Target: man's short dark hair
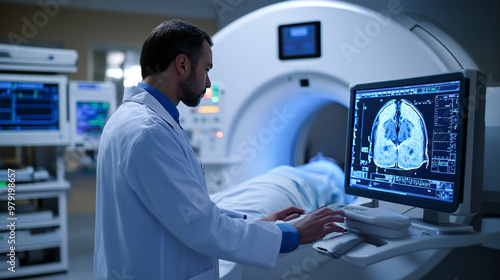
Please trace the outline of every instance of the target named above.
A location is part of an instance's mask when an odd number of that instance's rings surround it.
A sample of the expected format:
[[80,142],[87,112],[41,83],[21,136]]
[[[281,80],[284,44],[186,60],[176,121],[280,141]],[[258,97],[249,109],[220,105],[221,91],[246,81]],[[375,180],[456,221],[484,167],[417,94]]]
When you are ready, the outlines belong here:
[[151,75],[154,75],[164,71],[179,54],[185,54],[193,65],[194,68],[202,54],[203,42],[207,41],[211,47],[213,43],[210,37],[205,31],[198,27],[185,21],[179,20],[171,20],[162,23],[154,29],[144,42],[141,52],[140,62],[142,75],[143,79]]

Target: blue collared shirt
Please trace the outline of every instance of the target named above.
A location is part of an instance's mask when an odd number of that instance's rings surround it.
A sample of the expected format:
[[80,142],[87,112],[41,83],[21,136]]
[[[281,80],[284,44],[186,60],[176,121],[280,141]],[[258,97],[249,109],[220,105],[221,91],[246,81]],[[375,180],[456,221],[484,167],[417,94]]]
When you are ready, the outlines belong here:
[[145,90],[153,96],[167,111],[173,118],[178,124],[179,122],[179,112],[175,105],[164,95],[154,87],[150,85],[145,83],[139,82],[137,86]]
[[293,225],[286,223],[277,223],[278,226],[282,232],[282,240],[280,249],[280,253],[286,253],[294,250],[299,246],[300,242],[300,235],[298,231]]

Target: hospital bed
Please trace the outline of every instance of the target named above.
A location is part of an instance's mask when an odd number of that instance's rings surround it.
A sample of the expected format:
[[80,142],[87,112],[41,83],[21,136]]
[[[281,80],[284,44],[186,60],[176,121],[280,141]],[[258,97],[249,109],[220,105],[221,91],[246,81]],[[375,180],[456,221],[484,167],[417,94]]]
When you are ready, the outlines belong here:
[[[212,194],[211,198],[220,208],[227,209],[247,215],[248,219],[256,220],[263,218],[276,211],[290,206],[294,206],[304,209],[306,213],[328,204],[339,203],[352,203],[356,198],[345,194],[343,188],[344,174],[341,168],[334,162],[319,154],[307,164],[298,167],[284,166],[277,167],[261,175],[237,185]],[[232,262],[220,260],[220,273],[221,279],[243,279],[243,266]],[[311,252],[311,246],[301,246],[296,252],[281,256],[279,262],[283,262],[284,259],[290,260],[297,257],[301,258]],[[327,261],[324,257],[316,255],[316,258]],[[264,271],[266,279],[270,276]]]
[[[219,207],[247,215],[249,219],[260,219],[278,210],[291,206],[297,206],[309,212],[321,206],[336,203],[345,203],[359,205],[369,205],[372,201],[344,194],[344,173],[338,165],[319,154],[308,163],[302,166],[294,167],[284,165],[274,168],[263,174],[237,185],[212,194],[211,198]],[[347,275],[352,279],[418,279],[430,270],[431,265],[415,270],[414,265],[418,262],[425,262],[440,260],[446,256],[449,250],[435,250],[419,252],[381,262],[362,269],[351,264],[315,252],[311,244],[307,244],[290,253],[280,254],[275,268],[271,270],[260,269],[222,260],[220,260],[220,278],[224,280],[254,279],[328,279],[337,277],[341,279]],[[399,268],[388,273],[388,269],[395,266]]]
[[248,218],[257,220],[263,218],[276,211],[291,206],[295,206],[304,209],[306,213],[328,204],[339,203],[350,203],[354,200],[354,196],[346,195],[343,188],[344,174],[341,168],[336,164],[328,160],[321,159],[312,161],[307,164],[297,167],[285,166],[285,165],[277,167],[261,175],[237,185],[223,190],[211,195],[212,200],[221,208],[228,209],[246,214]]

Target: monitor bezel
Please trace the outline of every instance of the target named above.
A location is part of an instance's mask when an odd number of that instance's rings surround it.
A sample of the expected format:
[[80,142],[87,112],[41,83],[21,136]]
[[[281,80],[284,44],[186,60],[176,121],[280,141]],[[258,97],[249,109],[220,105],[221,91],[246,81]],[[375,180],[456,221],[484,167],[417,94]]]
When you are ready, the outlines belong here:
[[[469,85],[467,77],[461,72],[447,73],[420,77],[367,83],[351,86],[350,91],[350,103],[348,119],[348,127],[346,151],[345,172],[345,192],[348,194],[370,198],[385,201],[408,205],[430,210],[449,213],[455,212],[463,200],[465,166],[466,160],[465,156],[467,129],[467,111],[468,105],[464,103],[468,99],[469,93]],[[458,139],[457,144],[457,160],[458,164],[456,171],[462,175],[455,181],[453,202],[449,202],[401,195],[387,192],[383,192],[351,186],[350,182],[352,141],[353,133],[353,124],[355,109],[355,100],[356,92],[361,90],[376,89],[423,84],[428,84],[451,81],[456,81],[460,81],[461,85],[459,96],[459,109],[462,117],[459,124],[461,126],[463,137]]]
[[63,75],[39,74],[8,74],[0,73],[0,81],[13,82],[19,82],[50,83],[59,85],[59,102],[58,106],[59,110],[59,128],[56,130],[30,130],[10,131],[0,130],[0,146],[63,146],[68,145],[70,141],[68,116],[67,111],[67,88],[68,80],[67,76]]

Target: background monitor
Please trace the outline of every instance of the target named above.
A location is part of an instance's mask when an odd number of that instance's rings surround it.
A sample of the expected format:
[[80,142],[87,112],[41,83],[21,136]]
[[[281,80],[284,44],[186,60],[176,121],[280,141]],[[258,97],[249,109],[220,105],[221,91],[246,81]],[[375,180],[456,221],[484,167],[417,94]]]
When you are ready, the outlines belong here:
[[0,74],[0,146],[50,146],[65,145],[69,144],[69,126],[67,120],[67,102],[66,100],[67,76],[61,75],[36,75],[14,74]]
[[408,79],[362,84],[351,87],[351,98],[348,133],[346,167],[346,193],[376,199],[420,207],[426,210],[450,213],[454,212],[469,215],[479,211],[482,186],[482,164],[484,144],[484,101],[485,87],[481,85],[477,71],[465,71]]
[[93,149],[98,149],[100,139],[104,125],[116,108],[116,88],[114,83],[108,82],[96,82],[70,81],[69,91],[70,101],[71,145],[72,148]]

